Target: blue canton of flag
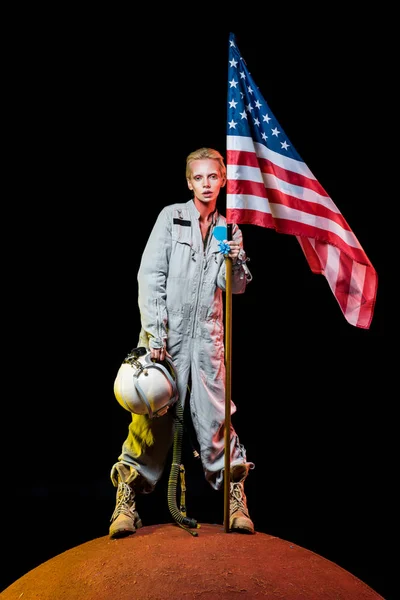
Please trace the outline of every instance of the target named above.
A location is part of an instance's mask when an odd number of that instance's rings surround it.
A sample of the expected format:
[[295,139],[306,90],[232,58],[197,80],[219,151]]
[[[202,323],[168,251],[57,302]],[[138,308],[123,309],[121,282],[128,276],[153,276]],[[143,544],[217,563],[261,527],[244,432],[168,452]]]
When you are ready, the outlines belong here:
[[227,135],[231,134],[251,137],[255,141],[267,145],[270,149],[283,155],[291,157],[301,161],[300,157],[292,145],[283,129],[279,124],[260,92],[246,66],[245,62],[240,55],[231,33],[230,43],[229,72],[230,77],[228,91],[228,120]]

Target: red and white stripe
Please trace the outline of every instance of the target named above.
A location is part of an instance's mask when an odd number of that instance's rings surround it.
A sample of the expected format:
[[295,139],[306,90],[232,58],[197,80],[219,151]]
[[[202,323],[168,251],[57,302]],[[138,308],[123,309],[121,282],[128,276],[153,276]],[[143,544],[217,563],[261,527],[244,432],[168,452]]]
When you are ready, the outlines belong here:
[[357,327],[368,329],[372,321],[377,289],[377,274],[356,237],[337,207],[304,162],[277,153],[256,142],[250,137],[227,135],[227,203],[226,212],[228,223],[251,224],[274,229],[278,232],[296,236],[302,248],[311,269],[315,273],[324,275],[347,321]]

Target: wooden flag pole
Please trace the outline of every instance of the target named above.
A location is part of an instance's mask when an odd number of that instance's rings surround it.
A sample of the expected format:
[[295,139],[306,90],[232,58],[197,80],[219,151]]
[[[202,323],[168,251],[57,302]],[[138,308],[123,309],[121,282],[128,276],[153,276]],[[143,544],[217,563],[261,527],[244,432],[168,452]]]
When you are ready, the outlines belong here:
[[[231,366],[232,344],[232,259],[226,255],[225,260],[226,269],[225,320],[225,367],[226,371],[225,380],[225,417],[224,446],[225,450],[224,473],[224,529],[225,533],[229,532],[230,502],[230,441],[231,419]],[[227,224],[227,241],[232,240],[232,224]]]

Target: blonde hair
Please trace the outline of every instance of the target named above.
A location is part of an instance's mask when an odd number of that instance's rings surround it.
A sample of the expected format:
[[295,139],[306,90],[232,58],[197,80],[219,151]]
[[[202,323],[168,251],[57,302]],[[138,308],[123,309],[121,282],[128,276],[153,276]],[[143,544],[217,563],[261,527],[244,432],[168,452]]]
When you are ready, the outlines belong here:
[[186,178],[189,179],[191,175],[191,164],[194,160],[209,159],[213,159],[218,161],[219,165],[220,175],[226,180],[226,168],[223,157],[220,152],[216,150],[211,148],[203,147],[192,152],[187,156],[186,161]]

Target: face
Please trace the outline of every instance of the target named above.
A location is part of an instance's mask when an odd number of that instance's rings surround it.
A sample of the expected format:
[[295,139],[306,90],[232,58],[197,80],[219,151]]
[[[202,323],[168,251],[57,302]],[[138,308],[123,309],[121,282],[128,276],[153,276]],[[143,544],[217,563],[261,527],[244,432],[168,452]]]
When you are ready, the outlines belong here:
[[198,160],[194,160],[191,164],[191,176],[187,180],[188,186],[190,190],[193,190],[195,198],[199,201],[205,203],[215,203],[218,197],[221,188],[225,186],[226,180],[221,175],[218,161],[214,159],[200,159]]

